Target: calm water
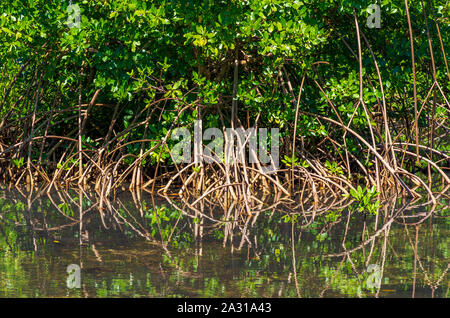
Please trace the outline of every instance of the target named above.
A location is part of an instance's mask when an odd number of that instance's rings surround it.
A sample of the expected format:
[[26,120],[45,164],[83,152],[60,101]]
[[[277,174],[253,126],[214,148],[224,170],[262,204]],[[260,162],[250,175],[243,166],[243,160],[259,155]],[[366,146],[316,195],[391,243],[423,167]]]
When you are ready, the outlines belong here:
[[[0,190],[0,297],[339,297],[449,297],[449,211],[448,202],[443,201],[435,208],[415,202],[406,208],[398,201],[379,212],[376,235],[375,226],[376,216],[353,213],[348,219],[348,208],[332,209],[318,214],[308,227],[299,228],[303,221],[299,221],[293,226],[281,209],[262,211],[253,225],[243,219],[236,221],[233,228],[227,225],[219,225],[206,218],[191,218],[182,214],[165,200],[155,198],[154,206],[150,196],[146,195],[136,198],[126,193],[103,205],[102,212],[98,209],[100,202],[94,195],[65,192],[55,193],[51,195]],[[204,208],[203,213],[219,218],[221,213]],[[168,243],[166,248],[162,248],[161,239]],[[76,269],[68,274],[68,265]],[[363,231],[367,234],[362,242]]]

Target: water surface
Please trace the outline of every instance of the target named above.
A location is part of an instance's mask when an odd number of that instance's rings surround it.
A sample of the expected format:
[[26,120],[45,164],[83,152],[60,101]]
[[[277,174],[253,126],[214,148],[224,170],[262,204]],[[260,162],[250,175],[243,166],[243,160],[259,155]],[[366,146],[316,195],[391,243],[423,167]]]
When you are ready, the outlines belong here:
[[[437,207],[414,203],[405,208],[403,199],[381,209],[378,216],[355,212],[348,218],[348,208],[332,209],[318,214],[310,224],[300,218],[295,224],[285,215],[294,211],[272,210],[261,212],[254,224],[239,218],[232,226],[215,224],[206,218],[189,218],[163,199],[143,194],[139,199],[126,192],[109,202],[102,202],[103,209],[99,210],[100,202],[97,196],[73,191],[48,194],[0,190],[0,297],[449,297],[449,238],[448,202],[441,200]],[[202,212],[219,219],[221,211],[209,211],[206,207]],[[80,268],[79,285],[75,278],[77,271],[68,274],[67,268]]]

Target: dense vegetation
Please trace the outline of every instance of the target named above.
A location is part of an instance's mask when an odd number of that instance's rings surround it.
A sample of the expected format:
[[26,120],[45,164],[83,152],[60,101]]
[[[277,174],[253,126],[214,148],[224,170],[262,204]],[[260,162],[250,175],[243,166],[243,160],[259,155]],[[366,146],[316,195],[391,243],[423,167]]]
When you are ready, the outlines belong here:
[[[73,1],[81,9],[79,27],[73,13],[68,12],[69,1],[12,0],[0,2],[0,179],[14,183],[43,181],[55,185],[65,183],[72,185],[94,183],[105,195],[126,181],[135,186],[153,187],[158,181],[174,185],[181,181],[185,186],[220,195],[229,187],[230,195],[251,202],[250,194],[260,188],[286,194],[309,189],[314,192],[314,202],[321,190],[336,194],[354,188],[350,195],[356,198],[374,194],[376,190],[387,195],[398,190],[410,195],[426,194],[434,200],[433,192],[447,191],[450,142],[448,125],[450,78],[447,59],[450,40],[449,2],[381,0],[381,28],[368,28],[365,23],[369,15],[366,9],[373,1],[330,0],[186,1],[89,0]],[[195,119],[203,119],[203,127],[280,127],[281,167],[274,177],[263,174],[254,164],[213,166],[175,165],[170,151],[177,141],[169,138],[175,127],[188,127],[192,132]],[[373,190],[364,192],[364,185]]]

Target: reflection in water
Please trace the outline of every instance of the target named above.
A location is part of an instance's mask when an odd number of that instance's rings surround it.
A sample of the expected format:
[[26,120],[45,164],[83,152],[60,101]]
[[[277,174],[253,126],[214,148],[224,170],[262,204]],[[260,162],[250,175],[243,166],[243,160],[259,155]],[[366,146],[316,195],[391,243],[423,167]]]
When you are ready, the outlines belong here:
[[16,190],[0,190],[0,297],[142,297],[434,297],[449,297],[448,212],[448,201],[439,196],[437,205],[394,199],[384,203],[376,215],[359,211],[345,200],[323,200],[322,207],[312,203],[308,209],[305,198],[300,199],[301,205],[286,200],[271,204],[260,202],[250,210],[242,204],[232,203],[219,205],[213,200],[181,200],[170,197],[161,198],[138,192],[120,194],[112,200],[104,200],[96,193],[86,193],[82,190],[27,193]]

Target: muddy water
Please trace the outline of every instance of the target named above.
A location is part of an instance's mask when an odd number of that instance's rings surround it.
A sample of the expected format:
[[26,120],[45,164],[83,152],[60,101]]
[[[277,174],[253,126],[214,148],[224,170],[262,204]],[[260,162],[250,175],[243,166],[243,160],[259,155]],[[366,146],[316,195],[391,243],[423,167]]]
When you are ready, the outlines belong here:
[[[378,217],[362,213],[348,215],[349,207],[320,213],[308,226],[300,227],[303,221],[292,224],[284,212],[269,210],[261,213],[254,224],[245,228],[244,221],[235,224],[232,241],[224,226],[188,217],[163,200],[143,196],[138,200],[125,193],[104,205],[103,213],[98,209],[99,201],[92,195],[71,192],[55,193],[51,195],[0,190],[0,297],[449,297],[449,239],[450,227],[448,202],[442,202],[436,207],[414,203],[404,210],[403,203],[380,210]],[[203,221],[202,238],[195,238],[196,228]]]

